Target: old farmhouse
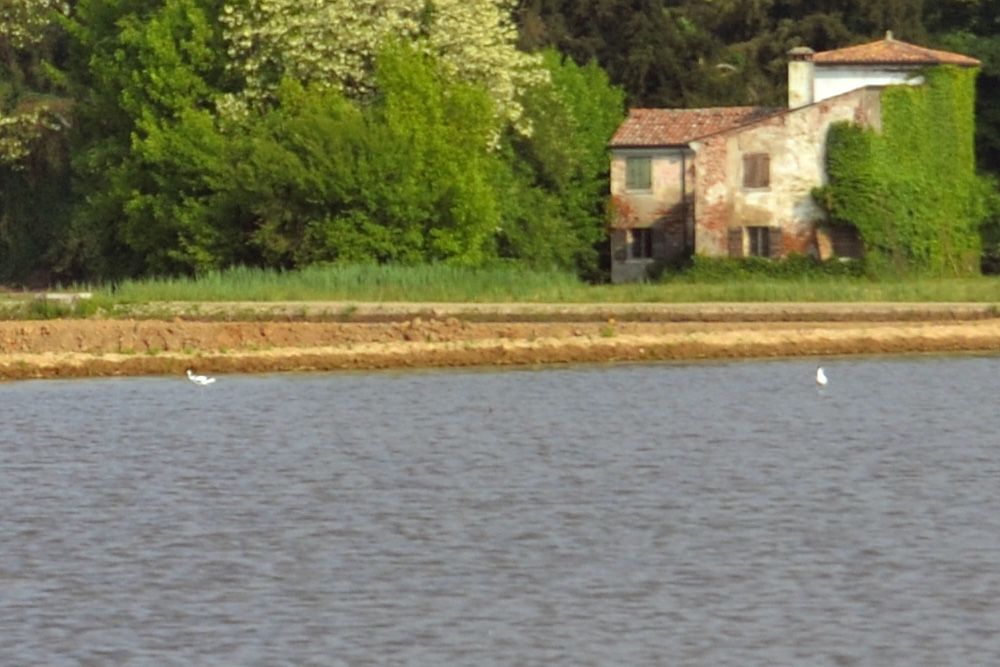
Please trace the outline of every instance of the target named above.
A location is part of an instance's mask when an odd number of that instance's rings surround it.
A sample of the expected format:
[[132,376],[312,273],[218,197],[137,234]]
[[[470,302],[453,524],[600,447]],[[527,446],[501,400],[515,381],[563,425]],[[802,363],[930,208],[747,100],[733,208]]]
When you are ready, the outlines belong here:
[[818,230],[824,214],[811,197],[812,188],[825,183],[825,142],[830,123],[848,121],[879,129],[882,86],[898,84],[920,85],[922,68],[935,65],[977,67],[980,61],[963,55],[930,49],[895,40],[890,32],[883,40],[837,50],[816,53],[802,46],[788,53],[788,107],[733,107],[694,109],[632,109],[610,141],[612,202],[615,211],[611,232],[612,282],[644,280],[661,264],[692,253],[708,256],[759,256],[777,259],[792,253],[849,257],[863,252],[857,237],[842,229],[830,234]]

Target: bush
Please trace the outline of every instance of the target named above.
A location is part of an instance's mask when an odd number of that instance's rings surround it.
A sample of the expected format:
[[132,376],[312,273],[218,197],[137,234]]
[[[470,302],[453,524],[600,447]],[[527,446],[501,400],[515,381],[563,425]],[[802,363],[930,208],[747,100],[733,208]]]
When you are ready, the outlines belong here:
[[855,278],[867,276],[867,267],[864,260],[834,260],[822,261],[816,258],[793,253],[780,262],[758,257],[738,258],[718,258],[695,256],[691,259],[689,266],[678,273],[666,273],[663,278],[666,282],[679,278],[695,282],[718,282],[738,280],[767,279],[793,280],[811,278],[846,277]]

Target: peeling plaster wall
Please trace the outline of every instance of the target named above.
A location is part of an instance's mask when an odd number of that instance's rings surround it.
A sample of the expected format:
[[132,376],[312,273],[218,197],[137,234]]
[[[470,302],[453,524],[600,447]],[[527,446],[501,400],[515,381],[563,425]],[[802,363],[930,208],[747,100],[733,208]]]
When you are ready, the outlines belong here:
[[[758,226],[776,226],[782,228],[781,256],[791,253],[816,254],[816,223],[822,219],[822,212],[812,200],[811,189],[826,183],[825,152],[827,129],[834,121],[851,121],[878,128],[880,113],[880,91],[876,88],[865,88],[763,119],[757,123],[717,134],[692,144],[695,151],[695,253],[708,256],[725,256],[729,254],[728,232],[731,227]],[[767,153],[770,157],[769,187],[760,189],[743,189],[743,155],[749,153]]]
[[[650,264],[666,261],[681,255],[691,246],[689,240],[693,235],[693,225],[684,210],[685,192],[688,201],[692,196],[692,185],[694,172],[693,155],[688,149],[663,147],[658,149],[614,149],[611,158],[611,191],[615,214],[611,235],[612,257],[612,277],[614,282],[640,279],[646,277]],[[650,157],[652,188],[648,191],[626,191],[626,162],[629,157]],[[626,230],[638,227],[653,228],[652,243],[653,259],[628,259],[626,249]]]
[[[679,148],[637,149],[617,149],[611,152],[611,195],[617,199],[622,198],[627,200],[631,213],[636,216],[634,222],[646,227],[671,208],[682,201],[682,188],[693,172],[691,153]],[[652,190],[647,192],[637,191],[627,192],[625,187],[626,175],[626,162],[629,157],[651,157]],[[689,173],[686,178],[681,171],[686,165]]]

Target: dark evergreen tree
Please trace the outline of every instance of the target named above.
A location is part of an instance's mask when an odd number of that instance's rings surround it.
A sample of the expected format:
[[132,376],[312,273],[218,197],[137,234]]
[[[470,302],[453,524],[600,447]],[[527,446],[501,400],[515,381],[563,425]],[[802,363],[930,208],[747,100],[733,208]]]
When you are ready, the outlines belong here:
[[0,133],[0,282],[40,285],[53,280],[73,278],[72,269],[64,259],[65,240],[72,208],[68,146],[68,131],[73,121],[74,105],[67,93],[66,82],[58,73],[66,58],[66,35],[52,18],[53,3],[47,2],[0,3]]
[[525,0],[519,11],[523,49],[552,45],[581,64],[593,58],[607,71],[612,82],[625,88],[629,106],[702,106],[744,104],[780,104],[784,99],[787,51],[802,44],[818,50],[827,50],[882,37],[890,29],[900,38],[924,43],[927,37],[922,22],[923,0],[718,0],[709,3],[702,0]]

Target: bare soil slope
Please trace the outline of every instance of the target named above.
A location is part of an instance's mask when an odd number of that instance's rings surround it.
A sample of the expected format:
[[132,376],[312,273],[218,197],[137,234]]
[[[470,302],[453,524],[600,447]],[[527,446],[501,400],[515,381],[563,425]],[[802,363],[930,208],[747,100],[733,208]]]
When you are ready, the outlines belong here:
[[156,319],[74,319],[0,322],[0,379],[182,373],[188,367],[212,373],[620,361],[968,351],[1000,351],[1000,317],[989,304],[655,304],[594,305],[462,304],[295,304],[201,304],[193,317],[191,304],[158,304]]

